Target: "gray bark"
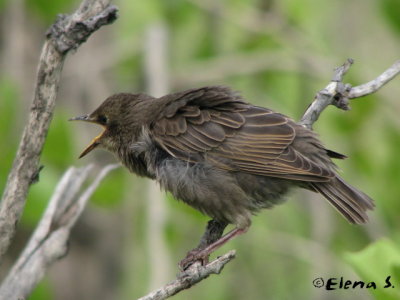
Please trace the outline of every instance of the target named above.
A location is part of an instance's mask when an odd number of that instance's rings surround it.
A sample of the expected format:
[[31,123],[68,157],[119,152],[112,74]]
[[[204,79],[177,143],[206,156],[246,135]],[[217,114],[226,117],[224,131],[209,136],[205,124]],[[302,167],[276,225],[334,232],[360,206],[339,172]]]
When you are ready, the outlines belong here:
[[71,15],[61,15],[48,31],[39,61],[34,95],[28,121],[23,132],[22,138],[7,181],[0,205],[0,263],[10,244],[23,211],[28,191],[31,184],[37,181],[41,167],[39,161],[43,146],[52,117],[61,73],[66,55],[70,50],[75,49],[89,37],[92,33],[103,25],[109,24],[117,18],[117,8],[105,0],[84,0],[76,12]]

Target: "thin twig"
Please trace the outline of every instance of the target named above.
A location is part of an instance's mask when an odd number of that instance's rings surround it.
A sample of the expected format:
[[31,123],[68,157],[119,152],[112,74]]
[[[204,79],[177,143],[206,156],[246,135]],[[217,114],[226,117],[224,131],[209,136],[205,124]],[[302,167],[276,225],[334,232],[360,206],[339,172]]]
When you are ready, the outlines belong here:
[[25,127],[19,147],[10,172],[0,205],[0,263],[15,233],[16,226],[22,214],[24,208],[29,187],[39,175],[39,161],[43,146],[52,117],[63,64],[66,56],[69,51],[78,47],[96,30],[101,26],[109,24],[117,18],[117,7],[109,5],[110,1],[102,0],[84,0],[78,10],[70,16],[64,15],[60,16],[47,32],[45,41],[39,61],[35,90],[28,121]]
[[351,89],[348,95],[348,98],[352,99],[364,96],[375,92],[382,87],[388,82],[398,75],[400,72],[400,59],[393,64],[393,65],[380,75],[376,78],[367,83],[351,88]]
[[335,81],[340,82],[342,81],[345,74],[347,73],[354,61],[354,60],[350,58],[341,66],[336,68],[334,72],[334,74],[331,80],[331,81]]
[[119,165],[108,165],[102,169],[89,187],[78,196],[81,187],[88,177],[94,166],[87,166],[79,169],[72,167],[67,170],[58,184],[43,216],[24,250],[17,261],[12,268],[0,287],[0,299],[5,299],[9,300],[18,299],[25,299],[42,278],[52,263],[65,256],[68,248],[67,245],[71,229],[81,214],[88,200],[101,181],[111,170],[115,169]]
[[212,274],[219,274],[227,263],[231,261],[235,256],[236,252],[232,250],[227,253],[204,266],[203,266],[198,262],[195,263],[182,273],[178,274],[177,279],[167,284],[161,288],[152,292],[145,296],[138,299],[139,300],[160,300],[165,299],[172,296],[185,289],[187,289],[206,278]]
[[342,83],[344,75],[346,74],[353,62],[353,59],[349,59],[340,67],[336,68],[331,81],[324,89],[318,92],[314,100],[307,109],[299,123],[308,128],[311,129],[313,125],[318,119],[323,110],[329,105],[333,105],[344,110],[349,110],[349,99],[352,99],[364,96],[375,92],[381,88],[385,84],[397,76],[400,72],[400,61],[398,61],[376,78],[368,83],[353,87],[351,85]]

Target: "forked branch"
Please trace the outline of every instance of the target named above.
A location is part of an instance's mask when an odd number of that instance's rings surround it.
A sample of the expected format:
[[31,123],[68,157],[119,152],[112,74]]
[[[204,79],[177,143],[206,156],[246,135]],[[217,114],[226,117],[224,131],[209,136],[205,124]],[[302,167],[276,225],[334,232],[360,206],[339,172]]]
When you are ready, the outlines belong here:
[[335,69],[335,71],[331,81],[326,87],[317,93],[314,100],[307,109],[299,123],[310,129],[311,129],[314,122],[317,121],[323,110],[329,105],[333,105],[344,110],[349,110],[349,99],[358,98],[373,93],[377,91],[388,82],[397,76],[400,72],[400,60],[395,62],[393,65],[376,78],[367,83],[354,87],[348,84],[343,84],[343,78],[353,63],[353,59],[348,59],[343,65]]

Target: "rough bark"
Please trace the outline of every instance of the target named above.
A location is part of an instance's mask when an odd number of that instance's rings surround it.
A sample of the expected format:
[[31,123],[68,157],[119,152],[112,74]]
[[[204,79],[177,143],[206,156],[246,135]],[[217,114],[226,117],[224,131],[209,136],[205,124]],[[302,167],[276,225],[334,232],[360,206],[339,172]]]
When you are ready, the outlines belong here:
[[47,133],[52,117],[61,73],[65,58],[69,51],[77,48],[95,31],[102,26],[113,22],[117,16],[117,8],[105,0],[84,0],[76,12],[71,15],[60,15],[54,24],[48,30],[38,65],[37,77],[33,99],[28,120],[26,124],[14,162],[7,181],[0,205],[0,263],[10,244],[23,211],[28,191],[31,184],[37,181],[41,168],[39,160]]
[[350,68],[353,63],[353,59],[348,59],[343,65],[335,69],[335,71],[331,81],[326,87],[317,93],[314,100],[307,109],[300,122],[303,126],[311,129],[314,122],[316,122],[324,109],[329,105],[333,105],[341,109],[346,110],[350,110],[349,99],[359,98],[375,92],[400,73],[400,60],[395,62],[393,65],[376,78],[367,83],[354,87],[349,84],[344,84],[342,81],[344,76]]

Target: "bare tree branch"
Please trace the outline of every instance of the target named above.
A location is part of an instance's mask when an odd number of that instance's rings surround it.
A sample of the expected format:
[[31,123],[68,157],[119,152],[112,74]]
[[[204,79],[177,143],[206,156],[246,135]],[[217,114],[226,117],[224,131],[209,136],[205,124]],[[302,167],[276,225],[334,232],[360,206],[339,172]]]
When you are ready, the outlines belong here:
[[109,4],[110,0],[84,0],[78,10],[70,16],[61,15],[47,32],[38,67],[37,78],[33,100],[30,111],[29,119],[24,130],[22,137],[12,168],[10,172],[0,205],[0,263],[11,242],[15,232],[16,226],[20,218],[25,205],[27,193],[31,184],[37,180],[40,168],[39,161],[42,149],[52,117],[61,73],[65,57],[70,50],[75,49],[100,27],[114,21],[117,16],[117,8]]
[[25,299],[41,279],[51,264],[66,255],[68,249],[67,244],[71,229],[81,214],[88,200],[106,174],[120,165],[108,165],[102,169],[89,187],[78,196],[81,187],[88,177],[93,167],[90,165],[79,169],[72,167],[67,170],[57,186],[44,214],[26,247],[0,287],[0,299]]
[[139,300],[160,300],[168,298],[174,295],[183,290],[191,287],[202,280],[206,278],[212,274],[219,274],[227,263],[231,261],[235,256],[236,252],[232,250],[227,253],[204,266],[197,262],[192,265],[186,270],[178,275],[176,279],[159,289],[154,291],[147,295],[138,299]]
[[367,83],[352,88],[349,92],[348,97],[349,99],[361,97],[375,92],[382,87],[388,82],[398,75],[400,72],[400,59],[393,64],[393,65],[380,75],[376,78]]
[[344,76],[347,72],[353,62],[353,59],[348,59],[342,66],[336,68],[331,82],[322,90],[318,92],[314,100],[307,109],[299,123],[306,127],[311,129],[314,122],[317,121],[323,110],[329,105],[333,105],[344,110],[349,110],[349,99],[352,99],[364,96],[375,92],[388,82],[398,75],[400,72],[400,60],[396,62],[388,69],[376,78],[370,82],[354,87],[348,84],[344,84],[342,81]]

